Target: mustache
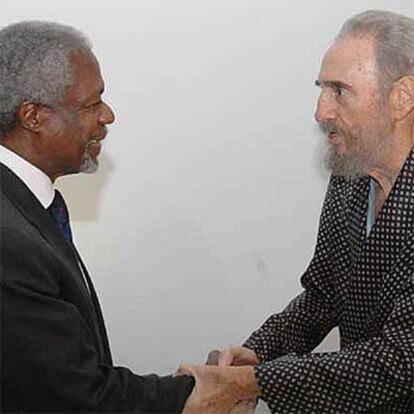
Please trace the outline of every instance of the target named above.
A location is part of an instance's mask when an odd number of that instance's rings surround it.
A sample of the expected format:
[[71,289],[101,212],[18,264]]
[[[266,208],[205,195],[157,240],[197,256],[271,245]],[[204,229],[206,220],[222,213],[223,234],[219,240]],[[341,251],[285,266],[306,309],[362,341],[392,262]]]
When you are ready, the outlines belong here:
[[334,120],[329,120],[321,122],[320,121],[319,126],[320,130],[325,134],[334,133],[344,133],[344,132],[338,125]]
[[94,143],[102,141],[107,136],[108,132],[108,128],[105,126],[100,133],[92,136],[90,138],[86,144],[88,146],[92,145]]
[[98,141],[105,139],[106,135],[107,137],[108,132],[108,128],[105,126],[104,126],[101,133],[95,137],[92,137],[96,140],[100,140]]

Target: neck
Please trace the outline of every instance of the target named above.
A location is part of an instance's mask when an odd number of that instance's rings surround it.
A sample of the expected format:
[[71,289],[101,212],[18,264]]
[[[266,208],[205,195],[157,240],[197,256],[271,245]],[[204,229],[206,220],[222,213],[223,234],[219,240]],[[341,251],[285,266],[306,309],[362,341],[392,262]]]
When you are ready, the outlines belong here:
[[393,134],[394,138],[390,140],[390,142],[381,160],[374,166],[370,169],[369,174],[376,182],[378,186],[387,198],[399,174],[404,163],[414,146],[414,136],[413,125],[412,125],[404,131],[401,131]]

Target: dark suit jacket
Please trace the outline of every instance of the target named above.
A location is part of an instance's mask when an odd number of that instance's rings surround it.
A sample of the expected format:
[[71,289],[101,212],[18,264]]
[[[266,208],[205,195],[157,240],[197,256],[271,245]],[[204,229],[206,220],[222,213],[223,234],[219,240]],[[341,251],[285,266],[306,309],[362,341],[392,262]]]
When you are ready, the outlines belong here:
[[[339,413],[412,414],[414,410],[414,150],[407,159],[368,236],[366,230],[369,184],[368,178],[351,181],[338,177],[331,178],[322,213],[317,243],[313,259],[302,277],[303,292],[282,312],[271,316],[248,340],[244,345],[255,350],[263,362],[256,367],[256,374],[265,399],[273,413]],[[330,353],[310,353],[334,326],[339,326],[341,341],[339,352]]]
[[87,290],[79,265],[84,266],[77,254],[65,240],[47,212],[21,180],[5,166],[0,163],[1,183],[1,239],[1,274],[1,412],[100,412],[175,413],[180,412],[194,384],[194,379],[187,377],[178,378],[136,375],[126,368],[113,366],[105,326],[95,292],[85,269],[85,274],[89,282],[90,294]]

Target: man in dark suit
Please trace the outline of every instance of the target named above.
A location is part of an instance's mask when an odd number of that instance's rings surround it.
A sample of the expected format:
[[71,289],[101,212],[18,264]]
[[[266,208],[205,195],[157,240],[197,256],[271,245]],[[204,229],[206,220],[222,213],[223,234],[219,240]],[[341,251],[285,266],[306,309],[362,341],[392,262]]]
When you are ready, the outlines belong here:
[[86,38],[71,27],[45,22],[23,22],[0,29],[0,142],[1,210],[1,412],[180,412],[195,383],[191,377],[138,376],[126,368],[113,366],[106,330],[96,295],[90,277],[72,241],[66,207],[60,194],[53,189],[53,183],[60,176],[82,172],[93,172],[97,169],[101,142],[106,136],[106,125],[114,122],[114,114],[101,97],[104,87],[98,63]]

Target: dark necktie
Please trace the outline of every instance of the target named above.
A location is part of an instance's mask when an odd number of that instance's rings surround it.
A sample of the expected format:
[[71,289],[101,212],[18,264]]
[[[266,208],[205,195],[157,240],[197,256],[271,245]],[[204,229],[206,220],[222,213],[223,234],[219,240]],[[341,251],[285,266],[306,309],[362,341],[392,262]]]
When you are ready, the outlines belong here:
[[58,190],[55,190],[55,196],[53,200],[51,205],[47,209],[51,215],[54,221],[65,238],[71,246],[73,244],[71,228],[70,229],[69,216],[68,211],[64,200],[62,196]]
[[78,263],[79,268],[83,277],[83,281],[89,294],[90,294],[90,288],[89,286],[91,282],[88,279],[86,268],[81,260],[79,255],[73,243],[71,230],[69,220],[69,216],[66,204],[61,194],[58,190],[55,190],[55,196],[53,200],[51,205],[47,209],[51,216],[53,220],[71,247],[74,253]]

